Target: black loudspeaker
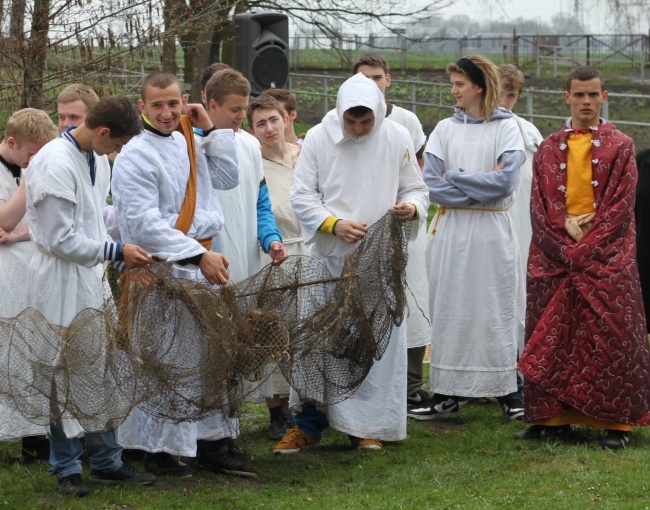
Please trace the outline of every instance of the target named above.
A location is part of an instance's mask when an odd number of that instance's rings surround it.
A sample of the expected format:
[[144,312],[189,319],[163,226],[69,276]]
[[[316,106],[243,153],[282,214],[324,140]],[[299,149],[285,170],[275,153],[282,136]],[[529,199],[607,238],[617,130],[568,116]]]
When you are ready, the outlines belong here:
[[266,11],[262,12],[244,13],[235,15],[235,66],[251,83],[252,93],[257,94],[269,88],[285,88],[289,77],[288,43],[289,31],[288,15],[277,12]]

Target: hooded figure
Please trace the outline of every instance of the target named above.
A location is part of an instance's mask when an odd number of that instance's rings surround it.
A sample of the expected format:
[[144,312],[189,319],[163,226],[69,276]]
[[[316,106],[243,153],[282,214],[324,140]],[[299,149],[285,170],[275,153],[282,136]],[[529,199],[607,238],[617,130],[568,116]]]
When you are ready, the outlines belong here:
[[[420,176],[411,137],[406,129],[385,118],[385,99],[375,83],[359,73],[346,81],[339,90],[336,110],[330,111],[319,125],[308,131],[297,165],[291,195],[291,202],[300,223],[310,256],[322,261],[335,276],[341,274],[345,255],[353,252],[370,225],[380,219],[389,209],[394,208],[397,219],[425,221],[427,208],[426,188]],[[382,446],[378,440],[400,440],[406,438],[406,408],[404,396],[406,392],[406,340],[403,329],[395,327],[383,358],[374,364],[366,379],[348,400],[328,407],[329,425],[348,434],[354,447],[376,449]],[[299,412],[296,417],[297,427],[290,429],[273,451],[277,453],[293,453],[318,442],[328,417],[311,403],[301,403],[296,392],[292,390],[291,405]],[[411,231],[416,236],[418,230],[415,226]]]

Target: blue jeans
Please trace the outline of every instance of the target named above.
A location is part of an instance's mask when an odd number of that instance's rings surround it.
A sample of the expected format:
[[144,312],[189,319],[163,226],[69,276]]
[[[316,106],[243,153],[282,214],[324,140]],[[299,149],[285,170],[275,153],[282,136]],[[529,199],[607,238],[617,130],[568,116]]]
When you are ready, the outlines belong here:
[[[81,463],[78,459],[83,454],[83,447],[80,438],[67,438],[60,419],[50,424],[50,460],[51,468],[48,473],[55,475],[58,481],[72,474],[80,474],[82,470]],[[115,435],[113,430],[102,433],[87,433],[83,438],[91,469],[94,470],[110,472],[118,470],[122,465],[121,455],[122,447],[115,442]]]
[[327,426],[327,415],[323,412],[317,409],[315,405],[311,403],[304,403],[301,407],[301,411],[296,414],[294,422],[303,431],[315,440],[320,440],[322,436],[322,430]]

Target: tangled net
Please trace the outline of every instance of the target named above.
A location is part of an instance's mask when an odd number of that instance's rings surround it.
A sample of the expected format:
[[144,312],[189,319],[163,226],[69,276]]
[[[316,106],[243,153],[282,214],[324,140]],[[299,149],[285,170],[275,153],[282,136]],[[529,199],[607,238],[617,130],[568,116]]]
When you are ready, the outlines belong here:
[[67,328],[50,324],[37,310],[28,309],[13,319],[0,319],[0,401],[16,410],[31,422],[45,425],[63,415],[74,417],[88,432],[115,428],[135,406],[154,417],[174,421],[196,421],[221,411],[232,415],[247,396],[278,367],[302,399],[326,405],[343,401],[355,391],[385,351],[394,325],[400,325],[404,314],[408,224],[400,223],[389,213],[371,227],[354,252],[346,257],[341,276],[332,275],[322,263],[309,257],[290,257],[278,267],[270,265],[237,285],[219,288],[195,281],[174,278],[168,267],[158,264],[138,273],[118,308],[107,289],[104,308],[82,310]]

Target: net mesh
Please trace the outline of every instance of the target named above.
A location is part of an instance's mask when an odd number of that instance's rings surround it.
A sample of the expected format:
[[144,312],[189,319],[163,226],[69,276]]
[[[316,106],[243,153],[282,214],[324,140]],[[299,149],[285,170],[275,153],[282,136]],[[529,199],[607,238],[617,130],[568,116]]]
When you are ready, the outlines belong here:
[[367,235],[345,259],[342,275],[334,275],[317,259],[300,256],[290,257],[278,267],[270,265],[238,284],[220,288],[174,277],[167,266],[157,264],[134,273],[127,292],[117,307],[106,284],[104,308],[82,310],[67,328],[50,324],[37,310],[28,309],[15,318],[0,320],[0,400],[33,422],[45,425],[64,414],[76,418],[88,432],[116,427],[136,405],[153,417],[175,421],[196,421],[220,411],[231,416],[250,393],[278,367],[302,399],[325,405],[344,401],[360,386],[375,361],[380,360],[389,342],[393,326],[401,324],[406,304],[405,277],[409,224],[398,222],[390,212],[370,227]]

